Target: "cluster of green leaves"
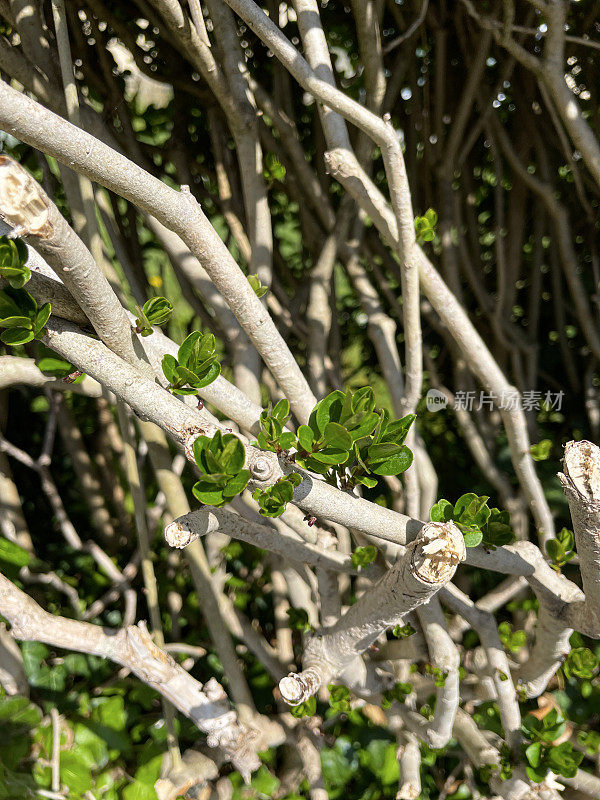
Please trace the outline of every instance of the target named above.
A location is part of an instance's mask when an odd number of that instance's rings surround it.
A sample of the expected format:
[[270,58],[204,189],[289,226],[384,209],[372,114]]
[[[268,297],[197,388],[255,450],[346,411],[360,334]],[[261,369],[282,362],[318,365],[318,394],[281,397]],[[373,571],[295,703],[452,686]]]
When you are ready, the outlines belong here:
[[329,705],[336,713],[349,713],[351,709],[350,702],[350,690],[345,685],[329,684],[328,683],[327,688],[329,691]]
[[527,715],[523,720],[522,728],[525,736],[531,743],[523,746],[523,754],[526,760],[526,771],[529,778],[534,782],[539,783],[543,781],[549,770],[556,774],[569,778],[574,777],[583,758],[583,753],[575,751],[571,742],[564,742],[558,745],[553,744],[565,731],[565,721],[556,709],[553,709],[541,719],[531,714]]
[[517,630],[513,631],[511,624],[505,621],[500,623],[498,626],[498,631],[501,642],[507,649],[514,653],[518,652],[527,642],[527,636],[524,630]]
[[308,424],[298,427],[295,459],[302,467],[326,476],[329,482],[348,488],[361,484],[373,488],[377,483],[375,476],[398,475],[410,467],[414,456],[404,442],[416,415],[410,414],[399,420],[391,420],[387,410],[376,410],[373,389],[369,386],[353,391],[334,391],[318,403],[311,413]]
[[257,297],[261,298],[269,291],[268,287],[263,285],[260,280],[257,274],[250,274],[247,278],[249,283]]
[[592,730],[579,730],[577,736],[577,741],[586,751],[588,755],[595,755],[598,751],[600,747],[600,731]]
[[296,437],[292,432],[283,430],[290,417],[290,408],[288,399],[281,399],[273,408],[270,404],[267,409],[263,410],[260,416],[260,431],[257,438],[258,446],[265,450],[280,453],[287,450],[296,445]]
[[438,220],[438,214],[433,209],[429,208],[424,215],[415,217],[415,229],[417,240],[420,244],[425,242],[434,241],[436,234],[435,228]]
[[220,507],[231,501],[234,497],[245,489],[250,478],[250,471],[244,468],[246,454],[244,446],[240,440],[233,434],[223,434],[218,430],[213,437],[200,436],[195,440],[193,448],[195,461],[201,473],[201,479],[193,485],[192,490],[196,498],[203,504]]
[[425,673],[431,675],[434,679],[434,685],[439,688],[444,686],[446,681],[447,675],[441,668],[437,667],[429,663],[425,665]]
[[499,546],[510,544],[514,539],[514,533],[511,526],[508,512],[489,507],[487,503],[489,496],[478,496],[473,493],[468,493],[461,496],[454,505],[447,500],[441,499],[432,508],[430,514],[431,521],[444,522],[453,521],[464,535],[466,547],[475,547],[482,543],[485,548],[492,550]]
[[15,289],[21,289],[30,279],[31,273],[26,264],[28,257],[27,247],[22,240],[9,238],[6,236],[0,236],[0,277],[7,279],[11,287]]
[[563,673],[567,679],[572,677],[589,680],[593,677],[599,665],[599,660],[595,654],[587,647],[576,647],[570,651],[562,667]]
[[575,555],[575,540],[573,532],[566,528],[562,528],[556,535],[557,536],[546,543],[546,550],[551,562],[552,568],[559,572],[563,566],[567,564]]
[[[509,747],[506,743],[503,743],[500,748],[499,775],[502,780],[507,780],[512,777],[513,771],[513,757]],[[489,783],[494,773],[497,769],[496,764],[486,764],[480,770],[480,774],[481,780],[485,783]]]
[[137,305],[138,316],[136,319],[136,332],[143,336],[151,335],[153,331],[152,326],[165,324],[171,316],[173,309],[171,302],[162,296],[158,296],[150,299],[144,303],[142,309]]
[[307,633],[313,631],[313,626],[310,624],[307,611],[304,609],[298,609],[291,607],[287,609],[286,613],[289,619],[289,625],[290,629],[303,633]]
[[374,561],[377,555],[377,550],[375,546],[371,545],[365,546],[358,546],[351,555],[351,561],[354,568],[358,570],[362,567],[366,567]]
[[298,718],[309,716],[314,716],[316,713],[317,705],[316,696],[312,696],[305,701],[295,706],[291,706],[289,710],[293,717]]
[[162,370],[169,383],[169,389],[173,394],[182,395],[195,395],[199,389],[209,385],[220,375],[221,367],[215,348],[215,337],[211,334],[202,334],[195,330],[187,337],[179,348],[177,358],[167,353],[162,360]]
[[0,334],[0,339],[4,344],[14,346],[25,344],[35,339],[40,339],[44,333],[44,328],[51,314],[51,303],[45,303],[40,309],[34,298],[26,290],[8,287],[0,292],[0,327],[7,329]]
[[273,484],[264,489],[257,488],[253,493],[253,499],[259,504],[259,512],[262,516],[269,517],[277,517],[284,513],[289,502],[291,502],[295,488],[302,483],[303,477],[297,473],[291,473],[290,475],[280,478]]
[[403,625],[396,625],[392,630],[393,635],[397,638],[404,639],[408,638],[416,633],[415,628],[409,623]]
[[403,704],[408,696],[413,690],[411,684],[407,682],[398,682],[390,689],[384,690],[382,694],[382,708],[385,710],[390,708],[394,701]]

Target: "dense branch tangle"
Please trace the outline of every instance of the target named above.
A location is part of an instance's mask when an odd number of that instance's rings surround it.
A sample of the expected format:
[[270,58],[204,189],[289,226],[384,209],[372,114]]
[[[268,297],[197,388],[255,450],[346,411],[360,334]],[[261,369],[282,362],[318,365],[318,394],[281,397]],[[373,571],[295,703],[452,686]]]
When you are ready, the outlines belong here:
[[[470,795],[535,796],[557,797],[553,778],[591,797],[598,794],[589,721],[552,722],[553,689],[585,679],[599,692],[589,638],[599,638],[599,468],[598,433],[598,160],[595,13],[567,0],[504,3],[497,19],[470,3],[314,2],[257,5],[251,0],[88,2],[44,7],[0,0],[0,129],[6,132],[0,166],[0,216],[27,247],[31,278],[21,289],[0,247],[3,298],[33,297],[2,341],[18,343],[0,355],[0,543],[13,561],[0,585],[0,609],[13,637],[0,627],[0,681],[9,693],[26,691],[25,672],[14,638],[104,657],[130,671],[196,724],[212,750],[180,756],[171,706],[166,705],[168,755],[157,791],[171,798],[208,782],[227,793],[219,771],[224,759],[248,779],[268,746],[297,745],[311,798],[325,798],[332,778],[319,764],[329,726],[344,734],[350,707],[372,716],[398,744],[399,797],[451,793],[462,783]],[[59,534],[78,555],[91,554],[104,583],[74,587],[52,541]],[[222,667],[219,682],[192,677],[193,660],[177,664],[166,651],[196,654],[210,649]],[[570,439],[561,478],[573,520],[547,486],[562,443]],[[303,791],[283,749],[268,768],[289,792]],[[60,735],[53,754],[49,796],[60,792]],[[432,387],[451,402],[448,410],[433,413],[423,396]],[[422,744],[439,749],[435,770],[420,762]],[[272,701],[253,689],[257,670],[270,682]],[[335,711],[323,727],[309,720],[329,705]],[[67,363],[51,365],[40,341]],[[23,397],[40,409],[26,417]],[[443,749],[456,738],[462,756]],[[51,506],[56,531],[43,519]],[[200,654],[203,677],[213,669]]]

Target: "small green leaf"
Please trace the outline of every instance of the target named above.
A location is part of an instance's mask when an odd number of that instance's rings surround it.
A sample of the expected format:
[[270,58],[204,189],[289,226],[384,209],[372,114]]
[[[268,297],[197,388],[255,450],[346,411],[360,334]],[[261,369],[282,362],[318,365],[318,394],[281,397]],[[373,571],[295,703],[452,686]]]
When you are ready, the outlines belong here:
[[230,499],[244,491],[250,479],[251,475],[249,470],[241,470],[240,472],[228,481],[223,491],[223,497]]
[[318,451],[317,451],[312,454],[313,459],[323,464],[330,465],[339,465],[345,463],[349,457],[349,452],[346,450],[334,447],[327,447]]
[[341,425],[335,422],[328,422],[323,433],[326,444],[330,447],[336,448],[348,451],[352,448],[353,439],[350,433]]
[[542,757],[543,744],[540,742],[534,742],[526,748],[525,753],[528,762],[532,767],[536,768],[540,765]]
[[327,424],[331,421],[338,421],[341,413],[344,396],[343,392],[336,390],[328,395],[317,404],[311,415],[311,419],[314,416],[318,431],[322,435]]
[[221,365],[218,361],[214,361],[203,373],[194,384],[196,388],[203,388],[211,384],[219,377],[221,370]]
[[401,474],[409,468],[413,461],[413,452],[403,444],[400,451],[385,461],[371,468],[374,474],[384,476],[393,476]]
[[191,488],[194,495],[201,503],[218,507],[223,505],[225,501],[224,498],[223,491],[215,488],[212,484],[204,481],[199,481]]
[[11,328],[19,328],[32,329],[33,325],[30,317],[24,316],[16,316],[5,317],[0,319],[0,327]]
[[545,461],[550,457],[552,449],[552,441],[549,439],[542,439],[539,443],[531,445],[530,452],[534,461]]
[[51,313],[51,304],[48,302],[43,305],[38,312],[35,318],[33,329],[36,336],[40,334],[47,322],[50,317]]
[[223,449],[219,460],[224,467],[228,475],[236,475],[244,466],[246,455],[244,446],[240,440],[234,434],[228,434],[223,437]]
[[290,707],[289,711],[293,717],[299,718],[307,716],[314,716],[316,712],[316,698],[313,696],[304,702],[298,705]]
[[267,286],[263,286],[257,274],[252,274],[247,276],[248,281],[254,292],[258,298],[262,298],[269,290]]
[[[194,331],[189,334],[179,348],[178,353],[177,360],[179,364],[185,367],[188,367],[190,359],[195,348],[198,353],[200,345],[199,345],[202,335],[199,331]],[[193,368],[190,364],[189,368],[193,370]]]
[[585,647],[573,648],[568,656],[564,666],[568,672],[576,677],[587,679],[591,679],[599,664],[598,659],[590,649]]
[[34,333],[21,328],[14,328],[12,329],[7,329],[0,334],[0,340],[5,344],[11,346],[16,346],[26,344],[34,339]]
[[20,568],[29,564],[30,560],[30,554],[25,550],[16,544],[0,536],[0,560],[11,564]]
[[483,536],[481,530],[477,529],[469,530],[463,532],[465,544],[465,548],[472,548],[477,546],[482,542]]
[[297,434],[298,441],[301,447],[307,452],[311,452],[312,446],[314,441],[314,437],[313,430],[307,425],[300,425],[298,429]]
[[358,569],[368,565],[374,561],[377,555],[377,550],[375,546],[369,545],[365,546],[360,546],[355,549],[351,555],[351,561],[355,569]]
[[144,305],[142,309],[143,314],[151,325],[161,325],[168,321],[173,311],[173,307],[169,300],[161,296],[149,299]]
[[432,507],[430,513],[430,520],[437,522],[447,522],[451,520],[454,512],[454,507],[449,501],[442,499]]
[[281,434],[279,438],[279,443],[282,450],[288,450],[296,445],[296,436],[292,432],[286,431]]
[[169,383],[175,383],[177,380],[177,373],[178,361],[172,354],[167,354],[163,356],[161,364],[163,372]]
[[284,424],[290,416],[290,407],[288,399],[280,399],[274,407],[270,415]]
[[309,622],[308,614],[305,609],[299,609],[291,607],[286,610],[286,613],[289,619],[289,625],[291,630],[299,631],[303,633],[314,630],[312,626]]

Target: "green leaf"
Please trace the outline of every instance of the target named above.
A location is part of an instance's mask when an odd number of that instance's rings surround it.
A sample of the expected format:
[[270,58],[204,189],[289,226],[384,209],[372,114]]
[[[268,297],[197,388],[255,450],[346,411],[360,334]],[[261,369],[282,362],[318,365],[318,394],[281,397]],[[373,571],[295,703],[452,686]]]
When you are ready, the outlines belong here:
[[397,444],[403,444],[413,423],[416,418],[417,414],[409,414],[399,420],[394,421],[388,424],[383,434],[383,441],[393,441]]
[[177,373],[178,361],[172,354],[164,354],[161,364],[163,372],[169,383],[177,383]]
[[16,544],[0,536],[0,560],[14,565],[20,568],[29,564],[31,556],[28,552]]
[[292,716],[298,718],[306,716],[314,716],[316,712],[316,698],[313,696],[306,701],[296,706],[291,707],[289,710]]
[[374,561],[377,555],[377,550],[375,546],[369,545],[365,546],[360,546],[355,549],[351,555],[351,561],[355,569],[358,569],[368,565]]
[[224,467],[226,472],[230,475],[236,475],[244,466],[246,455],[244,446],[240,440],[233,434],[226,434],[223,438],[223,447],[219,461]]
[[9,282],[11,287],[18,289],[22,288],[31,278],[31,272],[28,267],[22,266],[24,267],[0,267],[0,277],[7,279]]
[[542,439],[539,443],[531,445],[530,452],[534,461],[545,461],[550,457],[552,448],[552,441],[549,439]]
[[48,302],[43,305],[40,309],[35,318],[33,329],[36,337],[40,334],[47,322],[50,317],[51,313],[51,304]]
[[371,468],[374,474],[384,476],[394,476],[402,473],[411,466],[413,459],[413,452],[403,444],[400,451],[387,460]]
[[32,322],[30,317],[24,316],[8,316],[0,319],[0,327],[9,328],[19,328],[32,329]]
[[272,417],[278,420],[282,423],[286,422],[290,415],[290,407],[288,399],[280,399],[274,407],[271,413]]
[[192,491],[195,497],[202,503],[206,505],[211,505],[217,507],[224,505],[225,500],[224,499],[223,491],[215,488],[213,485],[205,481],[199,481],[192,486]]
[[288,450],[296,445],[296,436],[292,432],[286,431],[281,434],[279,438],[279,443],[282,450]]
[[142,311],[149,323],[153,325],[161,325],[168,321],[173,311],[173,307],[169,300],[161,296],[149,299],[143,306]]
[[344,396],[343,392],[336,390],[328,395],[318,403],[311,415],[311,420],[314,413],[314,419],[316,423],[318,432],[322,435],[327,424],[331,421],[338,421],[341,413]]
[[323,433],[326,444],[330,447],[348,451],[351,449],[353,441],[351,434],[341,425],[335,422],[328,422]]
[[[188,367],[193,371],[193,365],[195,364],[200,348],[200,342],[202,338],[202,334],[198,331],[192,331],[186,338],[179,348],[177,360],[180,365]],[[193,363],[190,364],[190,359]]]
[[175,387],[171,389],[172,394],[177,395],[186,396],[190,396],[197,395],[197,388]]
[[308,612],[304,609],[299,609],[291,607],[286,610],[286,613],[289,619],[289,626],[291,630],[296,630],[305,633],[313,630],[313,628],[309,621]]
[[314,441],[314,436],[312,428],[307,425],[300,425],[298,429],[297,434],[298,441],[300,445],[305,451],[310,452]]
[[269,290],[267,286],[263,286],[257,274],[252,274],[247,276],[248,281],[254,292],[258,298],[262,298]]
[[251,475],[249,470],[241,470],[240,472],[228,481],[223,490],[223,497],[229,499],[244,491],[250,479]]
[[365,486],[368,488],[373,488],[377,485],[378,481],[376,479],[365,476],[356,476],[356,482]]
[[540,742],[534,742],[526,748],[525,753],[528,762],[532,767],[536,768],[540,766],[542,758],[543,744]]
[[349,457],[349,452],[346,450],[334,447],[327,447],[318,451],[317,451],[312,454],[313,459],[323,464],[330,465],[339,465],[345,463]]
[[583,753],[575,751],[571,742],[564,742],[559,745],[548,748],[547,764],[550,769],[557,774],[567,778],[571,778],[575,777],[577,770],[583,759]]
[[275,794],[281,783],[281,781],[270,772],[267,767],[263,764],[259,768],[252,776],[250,785],[255,792],[257,792],[267,798],[271,798],[275,796]]
[[90,770],[84,759],[76,750],[71,750],[67,751],[63,750],[60,754],[60,768],[59,770],[61,783],[65,784],[73,796],[81,795],[92,788],[93,784]]
[[368,449],[368,464],[375,464],[388,460],[391,456],[395,455],[401,451],[401,446],[391,442],[376,444],[371,445]]
[[351,435],[354,442],[355,442],[373,433],[381,417],[375,412],[371,411],[364,413],[362,412],[354,416],[344,424]]
[[43,372],[48,373],[57,377],[64,377],[75,371],[75,367],[69,362],[63,359],[52,357],[42,357],[37,363],[38,368]]
[[9,346],[16,346],[26,344],[34,339],[34,333],[31,331],[27,331],[21,328],[16,328],[3,331],[0,335],[0,340],[5,344]]
[[486,523],[491,513],[487,503],[489,497],[485,496],[480,497],[472,493],[467,493],[459,498],[455,504],[454,509],[454,519],[466,525],[476,526],[480,527]]
[[373,411],[375,405],[374,394],[372,387],[369,386],[360,388],[353,393],[351,401],[351,409],[353,414],[363,411],[367,411],[368,412]]
[[454,506],[449,501],[442,499],[432,507],[430,513],[430,520],[437,522],[448,522],[453,518]]
[[211,384],[219,377],[221,370],[221,365],[218,361],[214,361],[203,373],[198,381],[194,384],[196,388],[203,388]]
[[417,632],[411,624],[407,624],[405,625],[398,625],[393,628],[392,632],[395,637],[403,639],[407,638],[415,634]]
[[472,548],[478,546],[482,542],[483,536],[481,530],[477,529],[469,529],[463,532],[463,534],[466,548]]
[[541,783],[547,775],[548,770],[546,766],[541,766],[536,768],[526,764],[526,771],[527,775],[532,782],[537,783]]
[[562,528],[560,532],[557,533],[556,538],[563,546],[567,550],[573,550],[575,546],[575,540],[574,535],[572,531],[566,528]]
[[347,686],[332,684],[328,684],[327,688],[329,691],[329,704],[332,709],[339,713],[349,713],[351,709],[350,702],[350,691]]
[[568,671],[573,675],[580,678],[591,679],[599,664],[598,659],[590,649],[585,647],[573,648],[567,658],[565,665]]

